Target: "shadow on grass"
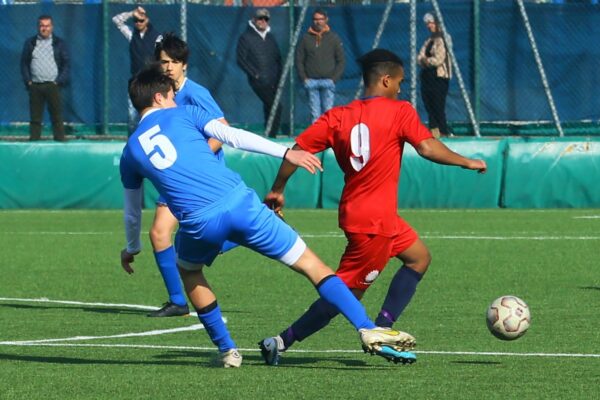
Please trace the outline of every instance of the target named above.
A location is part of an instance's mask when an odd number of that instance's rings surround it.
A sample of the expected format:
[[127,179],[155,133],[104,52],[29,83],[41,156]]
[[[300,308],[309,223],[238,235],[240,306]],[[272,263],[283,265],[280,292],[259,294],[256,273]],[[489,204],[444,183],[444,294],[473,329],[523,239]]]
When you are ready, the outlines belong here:
[[600,286],[582,286],[580,287],[579,288],[579,289],[588,290],[599,290],[600,292]]
[[[12,361],[53,364],[88,365],[139,365],[162,366],[182,366],[216,368],[222,368],[215,352],[183,352],[170,352],[154,357],[159,359],[154,361],[150,360],[98,359],[88,359],[75,357],[57,356],[42,356],[6,354],[0,353],[0,361]],[[360,360],[353,360],[341,358],[293,357],[285,360],[278,368],[284,368],[346,370],[361,370],[365,368],[387,370],[394,367],[393,364],[377,366],[372,365]],[[245,354],[243,367],[255,366],[273,368],[265,365],[261,355]],[[328,365],[323,365],[323,362],[336,362],[344,365],[339,367]]]
[[86,312],[92,312],[105,314],[109,313],[116,314],[141,314],[145,315],[152,310],[143,310],[127,309],[103,307],[99,307],[67,306],[62,305],[60,306],[36,304],[36,305],[19,304],[7,303],[1,303],[0,307],[7,307],[16,309],[39,310],[80,310]]
[[[93,359],[59,356],[44,356],[22,355],[4,354],[0,353],[0,360],[5,361],[13,361],[30,362],[54,364],[89,365],[156,365],[189,366],[197,366],[204,363],[211,367],[210,359],[214,358],[212,353],[203,353],[204,358],[198,359],[194,361],[160,360],[161,361],[139,360]],[[216,367],[218,365],[211,365]]]
[[[330,366],[323,366],[321,362],[336,362],[342,364],[346,367],[357,368],[362,367],[371,366],[363,360],[334,357],[309,357],[305,356],[299,357],[294,355],[285,357],[276,368],[318,368],[341,369],[348,369],[346,368],[338,368]],[[170,351],[154,356],[155,358],[168,360],[178,358],[189,358],[198,359],[206,354],[195,351],[176,351]],[[272,368],[265,364],[262,356],[256,353],[242,352],[244,366],[250,364]]]

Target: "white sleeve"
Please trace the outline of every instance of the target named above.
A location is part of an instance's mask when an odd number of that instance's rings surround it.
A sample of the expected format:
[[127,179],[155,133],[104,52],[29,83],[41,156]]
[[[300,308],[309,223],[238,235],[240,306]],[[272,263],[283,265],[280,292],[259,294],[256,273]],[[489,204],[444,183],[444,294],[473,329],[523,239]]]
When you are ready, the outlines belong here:
[[129,12],[125,12],[115,15],[112,19],[113,22],[125,37],[129,41],[131,41],[133,34],[131,28],[127,25],[125,23],[129,18],[133,17],[133,12],[131,11]]
[[284,146],[266,139],[260,136],[247,131],[229,126],[222,123],[216,119],[210,121],[205,125],[204,130],[208,135],[234,148],[238,148],[246,151],[270,155],[274,157],[283,158],[288,148]]
[[141,186],[139,189],[124,189],[124,217],[125,231],[127,243],[127,247],[126,248],[128,253],[133,254],[138,253],[141,249],[140,232],[141,234],[142,206],[143,190]]

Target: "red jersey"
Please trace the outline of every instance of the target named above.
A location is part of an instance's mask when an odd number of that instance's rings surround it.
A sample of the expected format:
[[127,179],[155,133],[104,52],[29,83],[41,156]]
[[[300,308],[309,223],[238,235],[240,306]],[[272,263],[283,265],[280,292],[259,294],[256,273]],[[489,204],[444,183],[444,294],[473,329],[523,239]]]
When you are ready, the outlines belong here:
[[303,149],[312,153],[317,153],[331,147],[338,163],[344,173],[345,184],[339,206],[339,226],[346,232],[377,234],[384,236],[393,236],[397,230],[398,187],[403,149],[405,141],[415,147],[422,141],[433,137],[422,123],[416,111],[409,102],[389,99],[384,97],[373,97],[354,101],[344,106],[335,107],[324,114],[312,125],[296,138],[297,144]]

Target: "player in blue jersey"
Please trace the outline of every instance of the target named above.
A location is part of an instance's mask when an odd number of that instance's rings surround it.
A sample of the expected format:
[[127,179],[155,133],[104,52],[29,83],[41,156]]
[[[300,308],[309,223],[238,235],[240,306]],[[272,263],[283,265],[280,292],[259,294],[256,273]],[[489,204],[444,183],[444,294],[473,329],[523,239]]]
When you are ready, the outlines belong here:
[[[158,200],[154,220],[149,234],[151,243],[153,247],[155,259],[170,298],[160,309],[150,312],[147,316],[154,317],[165,317],[187,315],[189,310],[185,297],[176,263],[176,256],[171,239],[177,225],[177,220],[168,209],[164,198],[160,196]],[[186,43],[174,34],[168,33],[155,45],[155,59],[161,66],[164,73],[175,81],[176,86],[175,101],[178,105],[195,105],[219,117],[218,120],[227,124],[222,111],[206,88],[187,78],[186,73],[189,54],[189,49]],[[220,142],[210,137],[208,144],[219,159],[224,157]]]
[[336,307],[358,331],[364,350],[391,359],[403,357],[403,351],[410,349],[416,344],[414,338],[406,333],[378,327],[369,319],[364,308],[347,287],[306,245],[296,232],[279,218],[261,202],[255,192],[246,186],[239,175],[228,168],[216,158],[208,144],[208,139],[212,137],[233,147],[282,158],[313,173],[322,169],[319,159],[308,152],[290,149],[249,132],[227,126],[218,121],[219,116],[194,106],[176,106],[174,99],[175,83],[158,68],[148,68],[141,72],[131,81],[129,91],[132,102],[142,117],[138,127],[128,140],[121,158],[120,171],[125,193],[124,216],[127,246],[121,253],[121,265],[126,272],[133,273],[131,264],[141,249],[140,240],[143,178],[149,179],[167,202],[169,209],[179,222],[175,243],[178,264],[186,292],[209,336],[221,352],[224,367],[240,367],[242,359],[223,321],[217,301],[203,273],[203,267],[211,264],[219,253],[225,241],[230,240],[283,263],[307,277],[316,288],[322,298]]

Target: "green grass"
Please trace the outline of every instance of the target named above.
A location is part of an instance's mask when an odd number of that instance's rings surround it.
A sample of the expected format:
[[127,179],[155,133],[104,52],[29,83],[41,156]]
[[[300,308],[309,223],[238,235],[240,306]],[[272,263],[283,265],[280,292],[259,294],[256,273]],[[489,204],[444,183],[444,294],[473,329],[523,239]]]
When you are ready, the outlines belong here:
[[[361,353],[357,335],[342,317],[318,334],[295,346],[276,368],[264,366],[255,342],[278,332],[302,313],[317,295],[307,281],[276,262],[261,257],[245,249],[237,249],[219,258],[207,272],[231,331],[245,358],[240,370],[227,370],[214,366],[216,352],[204,331],[185,331],[148,336],[59,341],[28,346],[0,344],[0,399],[178,399],[320,399],[425,398],[429,399],[600,398],[600,276],[597,269],[600,252],[600,219],[576,217],[600,216],[600,210],[515,211],[511,210],[401,210],[401,214],[417,229],[432,251],[433,261],[412,302],[397,325],[418,338],[418,362],[411,366],[396,365]],[[129,277],[119,266],[119,252],[124,242],[121,213],[116,211],[0,211],[0,274],[0,342],[115,335],[181,328],[199,323],[195,318],[150,319],[145,316],[147,310],[114,306],[7,300],[41,298],[89,303],[110,303],[157,306],[167,298],[148,243],[134,265],[136,273]],[[335,267],[346,242],[338,229],[336,211],[288,210],[285,217],[327,263]],[[486,308],[495,297],[513,293],[528,302],[532,313],[532,326],[525,336],[514,342],[499,341],[487,332],[484,319]],[[363,300],[370,315],[376,315],[399,261],[393,260]],[[146,233],[153,214],[146,212],[144,220]],[[573,357],[580,353],[596,357]],[[538,354],[567,354],[563,357]]]

